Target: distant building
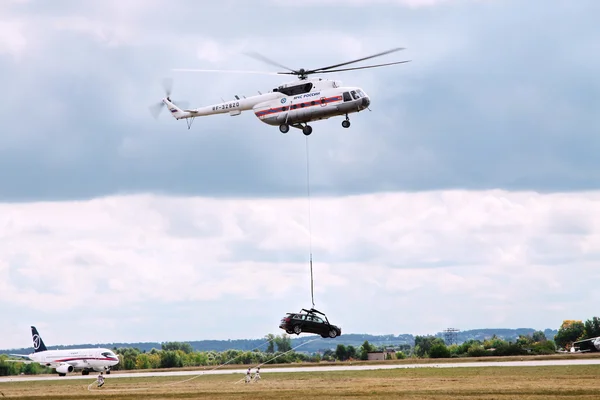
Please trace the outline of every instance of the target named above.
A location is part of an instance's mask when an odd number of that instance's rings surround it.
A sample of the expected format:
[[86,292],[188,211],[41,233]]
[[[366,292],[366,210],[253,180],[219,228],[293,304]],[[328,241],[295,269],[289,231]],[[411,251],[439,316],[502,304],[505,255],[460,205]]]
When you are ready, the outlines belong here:
[[388,355],[388,354],[392,355],[396,352],[392,350],[383,350],[385,351],[368,352],[368,360],[386,360]]

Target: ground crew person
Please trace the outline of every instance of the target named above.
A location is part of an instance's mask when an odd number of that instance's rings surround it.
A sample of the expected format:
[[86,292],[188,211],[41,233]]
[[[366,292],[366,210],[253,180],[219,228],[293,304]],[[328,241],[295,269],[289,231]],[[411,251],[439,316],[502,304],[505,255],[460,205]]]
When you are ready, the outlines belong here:
[[260,374],[260,367],[261,366],[257,367],[256,372],[254,376],[254,381],[257,381],[261,379]]
[[104,385],[104,377],[101,371],[100,374],[97,379],[98,385],[98,387],[100,387]]

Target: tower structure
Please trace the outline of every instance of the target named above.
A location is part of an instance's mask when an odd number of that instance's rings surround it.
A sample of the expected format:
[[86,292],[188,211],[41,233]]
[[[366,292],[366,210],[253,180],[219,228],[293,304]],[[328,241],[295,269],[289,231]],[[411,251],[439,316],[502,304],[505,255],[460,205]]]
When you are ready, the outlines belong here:
[[457,344],[458,340],[457,341],[458,336],[458,332],[460,332],[460,330],[455,328],[448,328],[444,330],[445,343],[448,345]]

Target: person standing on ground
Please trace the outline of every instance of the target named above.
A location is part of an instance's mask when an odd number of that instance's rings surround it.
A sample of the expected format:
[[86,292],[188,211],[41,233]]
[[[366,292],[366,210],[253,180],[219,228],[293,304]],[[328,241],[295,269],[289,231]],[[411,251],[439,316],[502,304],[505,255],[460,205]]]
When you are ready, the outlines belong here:
[[254,381],[257,381],[261,379],[260,374],[260,367],[261,366],[257,367],[256,372],[254,376]]
[[98,387],[102,387],[104,384],[104,377],[102,372],[101,371],[98,377],[97,376]]

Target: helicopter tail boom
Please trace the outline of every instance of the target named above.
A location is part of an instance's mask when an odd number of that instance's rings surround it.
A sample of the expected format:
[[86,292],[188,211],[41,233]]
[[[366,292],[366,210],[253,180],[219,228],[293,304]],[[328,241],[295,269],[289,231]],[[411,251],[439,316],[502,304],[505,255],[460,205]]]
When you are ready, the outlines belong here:
[[191,118],[221,114],[228,114],[232,116],[240,115],[244,111],[252,110],[256,105],[267,101],[284,97],[284,95],[279,93],[267,93],[242,99],[238,98],[233,100],[193,109],[181,109],[167,99],[163,99],[163,101],[168,107],[172,114],[176,119]]

